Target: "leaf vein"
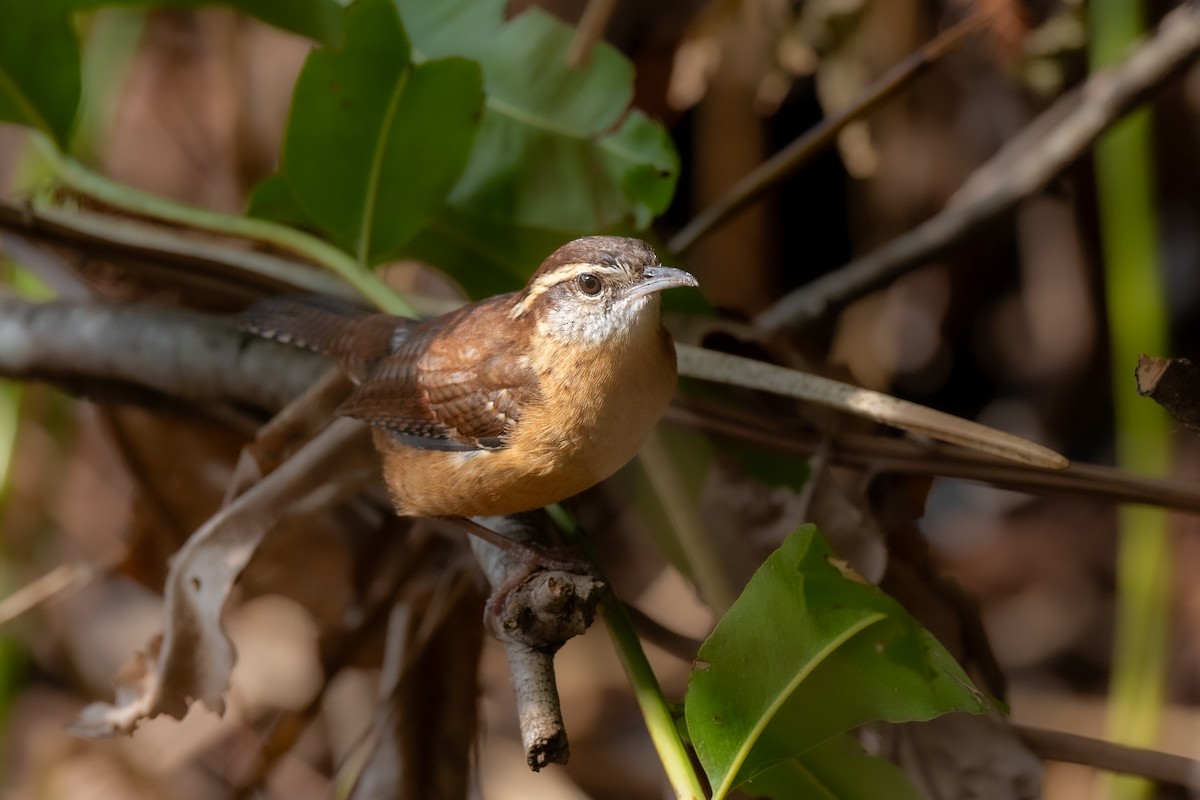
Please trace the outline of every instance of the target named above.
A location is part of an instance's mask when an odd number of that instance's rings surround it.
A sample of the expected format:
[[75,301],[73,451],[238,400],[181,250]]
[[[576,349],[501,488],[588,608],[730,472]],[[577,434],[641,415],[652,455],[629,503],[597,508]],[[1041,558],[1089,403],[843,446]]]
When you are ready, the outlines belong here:
[[887,619],[887,615],[877,612],[849,627],[825,646],[799,670],[767,708],[745,739],[731,763],[719,787],[713,794],[713,800],[724,798],[733,787],[733,782],[753,747],[782,706],[800,684],[827,658],[839,647],[870,626]]

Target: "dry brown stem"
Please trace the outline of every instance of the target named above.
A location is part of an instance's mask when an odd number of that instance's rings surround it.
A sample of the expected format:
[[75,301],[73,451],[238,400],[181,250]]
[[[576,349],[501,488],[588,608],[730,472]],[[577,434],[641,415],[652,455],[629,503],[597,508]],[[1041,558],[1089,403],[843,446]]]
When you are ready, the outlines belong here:
[[1102,133],[1200,55],[1200,6],[1188,2],[1167,15],[1157,32],[1122,63],[1093,74],[1084,85],[1060,98],[992,159],[976,170],[942,212],[873,252],[786,295],[757,316],[755,324],[762,332],[804,328],[954,247],[1024,199],[1041,190],[1090,147]]

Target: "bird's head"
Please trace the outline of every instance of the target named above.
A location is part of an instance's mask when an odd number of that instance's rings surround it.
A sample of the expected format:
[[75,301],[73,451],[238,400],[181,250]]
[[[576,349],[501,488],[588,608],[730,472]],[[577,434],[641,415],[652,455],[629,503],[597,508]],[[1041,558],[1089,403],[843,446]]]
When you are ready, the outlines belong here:
[[652,248],[638,239],[613,236],[593,236],[574,240],[562,246],[548,257],[530,279],[524,290],[516,294],[511,315],[514,320],[531,319],[544,335],[585,343],[598,344],[623,338],[651,323],[657,327],[659,319],[659,292],[668,288],[699,285],[695,278],[683,270],[662,266]]

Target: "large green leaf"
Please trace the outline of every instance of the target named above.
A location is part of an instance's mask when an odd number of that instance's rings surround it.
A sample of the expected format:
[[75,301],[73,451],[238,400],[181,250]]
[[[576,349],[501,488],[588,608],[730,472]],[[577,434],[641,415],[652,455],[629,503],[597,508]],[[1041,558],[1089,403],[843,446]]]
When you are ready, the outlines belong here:
[[445,58],[414,65],[405,31],[390,0],[360,0],[347,10],[344,46],[310,53],[297,82],[284,144],[281,172],[304,214],[364,264],[373,264],[394,256],[440,208],[464,167],[477,130],[483,99],[479,66],[462,58]]
[[923,796],[911,784],[901,769],[888,760],[868,755],[852,736],[844,733],[822,742],[795,758],[772,767],[741,786],[740,792],[753,796],[769,797],[773,800],[862,800],[922,800]]
[[316,231],[320,228],[305,211],[284,175],[276,173],[264,178],[255,186],[250,196],[246,213],[250,216],[267,219],[296,228]]
[[[335,0],[247,0],[223,0],[222,4],[231,7],[276,27],[296,33],[322,43],[332,45],[340,42],[342,33],[343,5]],[[188,0],[169,0],[168,4],[194,4]]]
[[701,648],[691,676],[685,706],[688,730],[718,798],[771,766],[789,760],[837,734],[872,720],[902,721],[925,720],[950,711],[984,712],[992,707],[943,647],[892,599],[845,568],[812,526],[804,526],[765,562]]
[[458,281],[471,297],[483,297],[509,291],[525,282],[531,272],[548,254],[572,237],[562,232],[523,226],[511,221],[472,214],[460,208],[448,205],[404,248],[408,255],[441,268]]
[[478,61],[484,72],[487,101],[482,129],[467,167],[451,197],[452,204],[474,216],[485,216],[527,227],[578,233],[644,227],[670,200],[679,166],[675,152],[663,128],[631,108],[633,66],[609,44],[599,44],[584,67],[572,70],[565,62],[574,30],[536,7],[503,22],[504,0],[396,0],[419,57],[461,55]]
[[150,8],[192,7],[218,5],[227,6],[279,28],[293,32],[326,44],[335,44],[340,41],[342,30],[343,3],[333,0],[64,0],[72,11],[87,11],[105,7]]
[[0,0],[0,122],[11,122],[31,127],[45,133],[60,147],[65,147],[72,129],[81,91],[79,45],[68,20],[68,10],[61,0]]

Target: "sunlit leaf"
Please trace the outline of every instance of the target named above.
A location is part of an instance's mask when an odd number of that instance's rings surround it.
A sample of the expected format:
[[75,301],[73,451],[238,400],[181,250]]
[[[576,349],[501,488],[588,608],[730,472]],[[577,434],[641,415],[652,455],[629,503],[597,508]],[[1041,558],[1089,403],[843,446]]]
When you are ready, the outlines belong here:
[[902,721],[925,720],[950,711],[982,712],[992,707],[940,644],[884,592],[853,574],[833,553],[811,525],[792,535],[761,567],[700,650],[690,680],[685,707],[688,730],[718,797],[769,767],[792,758],[839,733],[873,720]]
[[[631,63],[607,43],[598,45],[585,66],[573,70],[565,62],[574,29],[534,7],[504,22],[504,0],[397,0],[418,59],[458,55],[476,60],[483,69],[487,97],[482,127],[466,169],[449,198],[455,213],[438,219],[441,239],[454,239],[479,255],[501,250],[491,237],[462,222],[484,218],[522,230],[559,231],[558,242],[587,233],[631,231],[644,227],[670,203],[678,170],[678,158],[664,128],[631,108],[633,71]],[[524,276],[535,268],[540,259],[523,261]]]
[[530,273],[548,254],[572,237],[561,232],[524,226],[512,221],[477,215],[453,206],[446,206],[413,240],[405,249],[407,254],[443,269],[460,282],[470,296],[481,297],[509,291],[524,283]]
[[284,144],[282,173],[304,212],[342,247],[355,254],[361,263],[373,264],[393,255],[435,214],[462,171],[474,139],[483,100],[479,67],[466,59],[446,58],[414,65],[404,29],[390,0],[361,0],[347,11],[344,47],[318,50],[308,57],[297,83]]

